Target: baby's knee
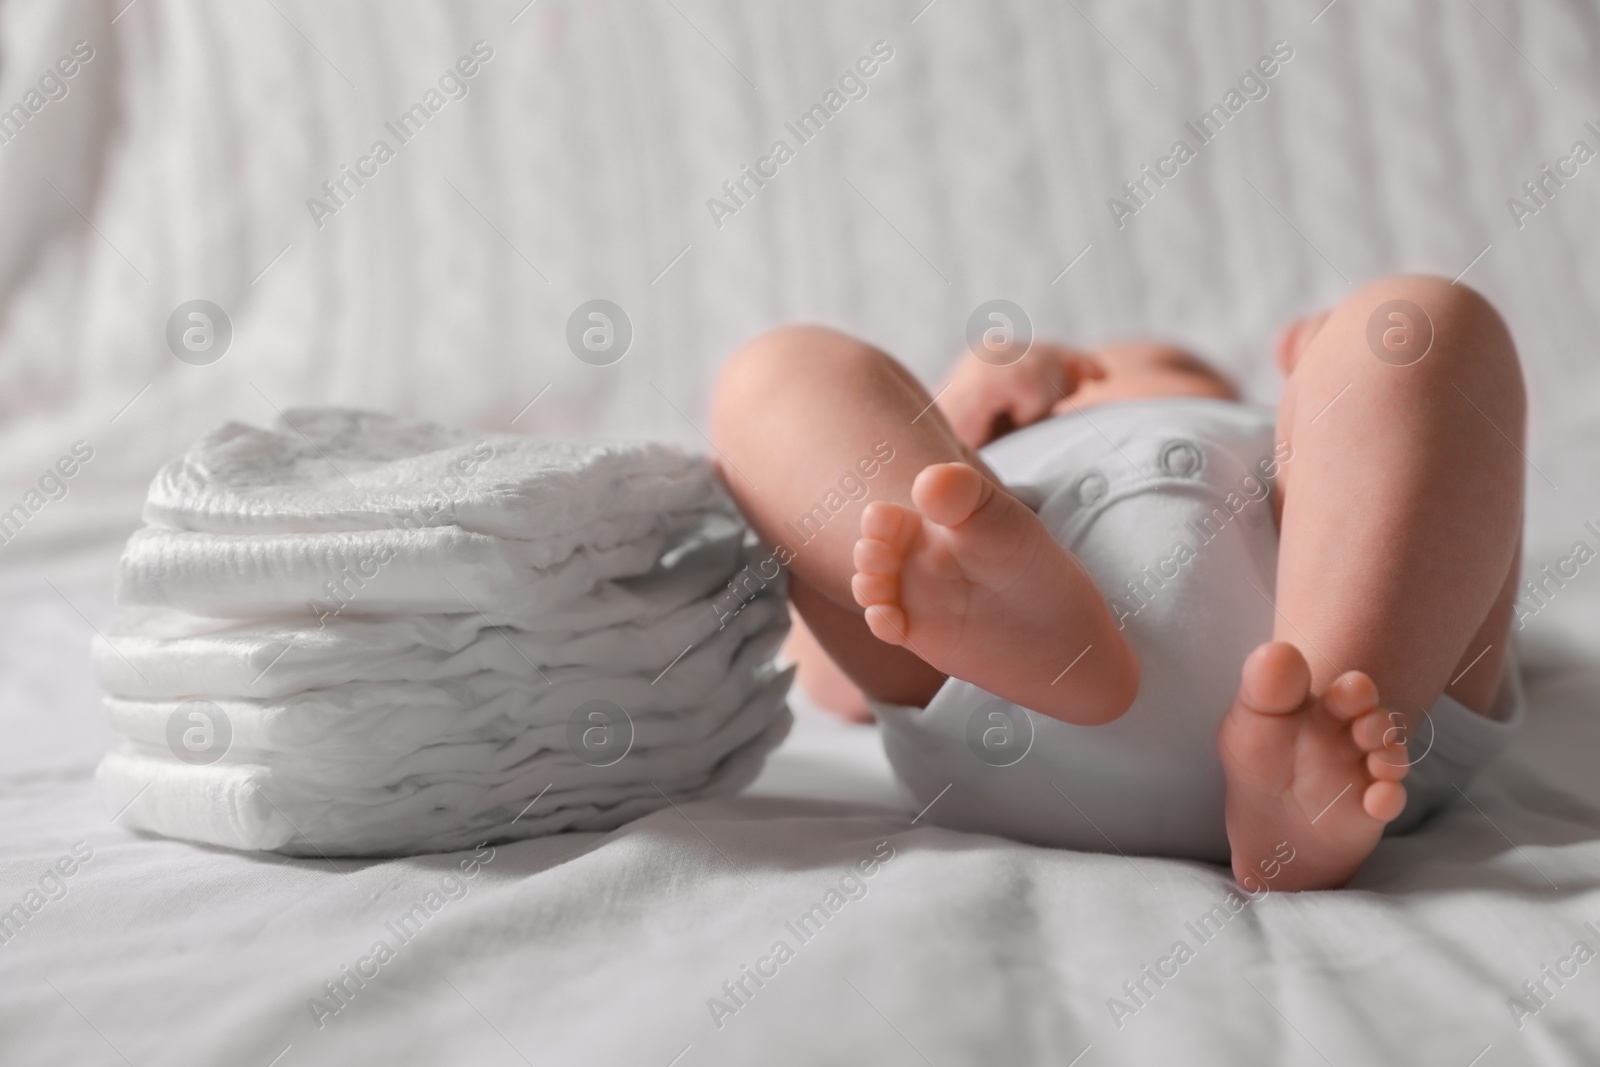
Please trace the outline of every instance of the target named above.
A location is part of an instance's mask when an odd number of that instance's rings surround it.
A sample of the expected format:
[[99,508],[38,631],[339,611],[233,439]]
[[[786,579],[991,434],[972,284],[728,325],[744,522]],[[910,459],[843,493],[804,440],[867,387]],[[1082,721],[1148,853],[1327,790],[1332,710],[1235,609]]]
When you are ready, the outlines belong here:
[[[1490,396],[1497,407],[1521,410],[1525,405],[1519,359],[1506,325],[1492,304],[1473,288],[1433,275],[1400,275],[1381,278],[1363,285],[1336,309],[1337,331],[1355,343],[1333,346],[1340,360],[1361,365],[1344,370],[1380,373],[1398,389],[1408,383],[1422,389],[1468,389],[1473,397]],[[1405,368],[1407,375],[1390,373],[1391,368]]]
[[867,343],[846,333],[824,326],[812,324],[788,324],[762,332],[739,347],[728,360],[724,373],[740,376],[754,375],[764,383],[774,377],[787,377],[800,370],[838,372],[852,369],[887,357]]
[[829,352],[850,347],[866,347],[847,335],[825,327],[806,324],[791,324],[763,331],[739,346],[726,361],[719,374],[719,384],[735,388],[763,388],[792,375],[809,363]]
[[710,402],[713,428],[729,426],[729,421],[770,413],[773,403],[795,395],[798,389],[835,389],[850,386],[851,379],[885,373],[880,364],[892,362],[887,356],[862,341],[839,331],[818,325],[800,324],[782,326],[760,333],[736,349],[720,369]]

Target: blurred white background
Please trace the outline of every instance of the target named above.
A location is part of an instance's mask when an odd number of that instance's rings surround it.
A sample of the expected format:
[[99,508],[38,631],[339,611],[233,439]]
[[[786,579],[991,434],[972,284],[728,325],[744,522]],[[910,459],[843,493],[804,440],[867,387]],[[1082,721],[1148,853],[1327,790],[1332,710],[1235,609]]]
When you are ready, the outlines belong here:
[[[80,39],[95,56],[0,149],[0,509],[79,438],[97,450],[65,500],[37,516],[8,552],[133,524],[148,475],[189,441],[226,418],[265,424],[291,404],[339,402],[502,428],[547,384],[552,387],[514,426],[524,432],[667,438],[700,448],[708,386],[718,364],[741,339],[784,320],[823,320],[867,336],[934,381],[955,357],[969,311],[995,296],[1019,302],[1041,333],[1078,341],[1149,332],[1186,341],[1232,370],[1258,398],[1275,396],[1266,346],[1285,317],[1334,300],[1375,273],[1417,269],[1466,278],[1502,306],[1531,368],[1536,462],[1595,410],[1600,162],[1590,164],[1519,230],[1505,202],[1600,119],[1600,12],[1585,0],[1437,2],[978,3],[974,0],[782,4],[710,0],[505,0],[471,3],[9,2],[0,15],[0,109],[21,101]],[[1294,57],[1196,158],[1119,230],[1106,203],[1281,40]],[[894,51],[866,86],[735,215],[716,221],[706,202],[789,130],[879,40]],[[306,202],[371,148],[477,42],[493,56],[337,213],[315,222]],[[593,297],[617,301],[636,331],[627,357],[608,368],[582,364],[564,343],[567,316]],[[216,302],[232,320],[231,348],[211,366],[182,364],[165,343],[168,315],[197,297]]]
[[[868,337],[934,381],[953,363],[971,310],[996,297],[1022,305],[1040,334],[1083,342],[1146,333],[1184,341],[1233,372],[1255,399],[1276,398],[1268,345],[1278,325],[1384,272],[1432,271],[1481,288],[1504,312],[1525,359],[1533,408],[1527,570],[1558,561],[1600,516],[1600,158],[1583,164],[1520,227],[1507,202],[1583,141],[1600,150],[1600,10],[1592,0],[503,0],[477,3],[282,0],[0,1],[0,516],[81,440],[95,455],[0,548],[0,876],[7,906],[79,837],[98,849],[93,867],[0,958],[0,1060],[63,1063],[682,1063],[1153,1063],[1593,1062],[1592,995],[1577,986],[1523,1030],[1505,1002],[1600,914],[1594,754],[1600,746],[1600,587],[1577,579],[1521,634],[1533,711],[1522,747],[1428,833],[1386,843],[1358,890],[1266,901],[1151,1014],[1122,1030],[1106,1018],[1105,998],[1225,892],[1220,868],[1039,849],[906,823],[873,733],[806,716],[751,795],[641,819],[613,836],[564,835],[503,849],[476,889],[339,1025],[318,1030],[305,1002],[435,875],[428,859],[343,869],[141,838],[110,822],[90,777],[110,738],[87,659],[92,630],[110,624],[114,560],[156,468],[223,420],[270,424],[290,405],[338,402],[526,433],[662,438],[702,449],[708,391],[719,362],[750,334],[788,320],[821,320]],[[902,849],[873,896],[726,1032],[707,1019],[704,1001],[821,892],[823,874],[868,852],[882,836]],[[1293,55],[1204,149],[1119,228],[1107,203],[1280,42]],[[591,299],[614,300],[633,323],[630,351],[609,367],[580,361],[565,340],[569,316]],[[168,320],[193,299],[222,307],[233,335],[220,360],[192,366],[168,348]],[[787,128],[881,40],[893,55],[804,146]],[[782,138],[796,155],[719,228],[706,202]],[[382,139],[396,152],[319,227],[306,203]],[[440,106],[404,146],[387,127],[433,90]],[[485,54],[459,100],[441,78],[478,43]]]

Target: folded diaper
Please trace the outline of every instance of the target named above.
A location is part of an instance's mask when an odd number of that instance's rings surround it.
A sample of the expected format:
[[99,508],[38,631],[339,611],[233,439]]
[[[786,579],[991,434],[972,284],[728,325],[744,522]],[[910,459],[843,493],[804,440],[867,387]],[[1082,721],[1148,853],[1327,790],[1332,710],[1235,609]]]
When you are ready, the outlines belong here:
[[751,538],[705,460],[661,445],[593,445],[463,431],[367,412],[299,409],[272,432],[231,424],[209,435],[156,476],[145,511],[147,526],[131,538],[118,571],[119,619],[93,651],[114,727],[124,739],[97,772],[108,803],[136,828],[233,847],[330,856],[422,852],[573,829],[606,830],[672,801],[742,789],[786,732],[788,675],[772,662],[788,625],[782,583],[742,581],[737,599],[726,589],[746,565]]
[[535,615],[578,599],[600,580],[645,571],[664,548],[665,539],[659,533],[609,548],[578,548],[552,567],[538,567],[532,560],[547,553],[539,544],[472,533],[453,527],[434,527],[418,530],[380,530],[327,533],[232,535],[145,528],[130,537],[119,567],[116,596],[119,605],[167,605],[203,615],[230,617],[307,610],[314,618],[337,610],[354,614],[431,613],[472,610],[508,617]]
[[[766,679],[763,669],[784,634],[781,602],[764,597],[701,645],[670,654],[636,674],[603,673],[587,667],[544,668],[538,672],[484,671],[463,677],[426,682],[351,682],[264,699],[220,698],[205,700],[228,717],[231,757],[302,767],[313,764],[382,767],[386,775],[451,765],[466,770],[514,764],[517,752],[566,749],[565,731],[573,710],[598,698],[625,709],[632,722],[635,749],[683,744],[703,737],[711,723],[743,706]],[[189,698],[134,700],[106,697],[113,727],[129,740],[157,752],[167,749],[167,721]],[[494,750],[461,756],[475,745],[490,745]]]
[[507,538],[577,546],[611,546],[636,535],[656,517],[701,507],[720,494],[713,471],[703,459],[662,444],[584,443],[460,429],[380,413],[336,408],[298,408],[285,411],[280,429],[268,431],[233,422],[202,438],[183,457],[161,469],[151,486],[144,511],[146,522],[168,528],[219,533],[299,533],[444,526]]

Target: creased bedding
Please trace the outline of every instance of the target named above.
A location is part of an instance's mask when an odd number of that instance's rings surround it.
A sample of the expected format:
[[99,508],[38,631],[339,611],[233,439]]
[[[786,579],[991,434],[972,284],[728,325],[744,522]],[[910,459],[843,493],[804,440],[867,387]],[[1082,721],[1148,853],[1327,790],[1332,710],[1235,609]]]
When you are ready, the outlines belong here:
[[[402,410],[488,430],[676,440],[700,451],[711,375],[734,344],[782,320],[834,322],[902,357],[930,384],[946,370],[976,304],[1001,295],[1028,309],[1038,336],[1091,342],[1149,334],[1193,344],[1268,403],[1278,384],[1265,353],[1275,328],[1379,272],[1428,270],[1479,288],[1505,313],[1525,362],[1531,409],[1525,574],[1559,567],[1598,517],[1600,176],[1591,160],[1540,204],[1523,191],[1600,119],[1600,16],[1588,0],[1375,3],[1094,0],[989,4],[893,0],[471,3],[92,3],[0,5],[0,108],[17,102],[80,36],[98,55],[0,154],[0,507],[19,502],[80,438],[96,456],[0,553],[0,1061],[293,1067],[328,1064],[1050,1064],[1584,1066],[1600,1061],[1595,961],[1548,980],[1600,916],[1600,579],[1591,562],[1521,607],[1529,723],[1512,752],[1418,835],[1386,841],[1349,891],[1261,899],[1202,944],[1191,934],[1233,888],[1226,870],[1203,864],[1038,848],[935,827],[893,783],[877,735],[797,708],[796,727],[746,794],[663,806],[615,831],[566,833],[447,855],[361,860],[248,855],[148,835],[103,809],[92,771],[114,741],[83,647],[98,627],[144,669],[148,660],[112,628],[115,557],[158,466],[224,419],[261,424],[297,402]],[[480,37],[496,54],[470,87],[318,229],[304,205]],[[1271,85],[1119,228],[1106,205],[1278,39],[1296,52]],[[705,206],[880,38],[896,58],[720,227]],[[598,295],[624,305],[636,326],[634,348],[607,368],[573,359],[563,329],[576,306]],[[202,295],[233,317],[234,347],[209,367],[179,364],[161,337],[174,306]],[[628,623],[657,601],[615,580],[560,630]],[[238,691],[277,653],[264,629],[205,668]],[[444,637],[326,631],[386,650],[472,646],[459,608]],[[845,890],[854,897],[803,943],[786,928]],[[1174,978],[1149,979],[1180,937],[1196,952]],[[860,892],[844,874],[893,848]]]

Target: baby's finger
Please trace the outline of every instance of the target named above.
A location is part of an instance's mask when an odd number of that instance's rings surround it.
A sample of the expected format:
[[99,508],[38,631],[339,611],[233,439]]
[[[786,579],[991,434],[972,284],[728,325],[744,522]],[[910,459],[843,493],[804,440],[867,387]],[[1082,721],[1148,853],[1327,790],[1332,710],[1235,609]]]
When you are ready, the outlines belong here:
[[1044,372],[1043,376],[1019,381],[1005,397],[1004,407],[1018,427],[1030,425],[1048,416],[1055,404],[1070,391],[1070,385],[1058,365]]
[[1063,362],[1068,375],[1068,391],[1076,388],[1082,381],[1102,379],[1106,377],[1105,367],[1100,361],[1090,356],[1074,353]]

